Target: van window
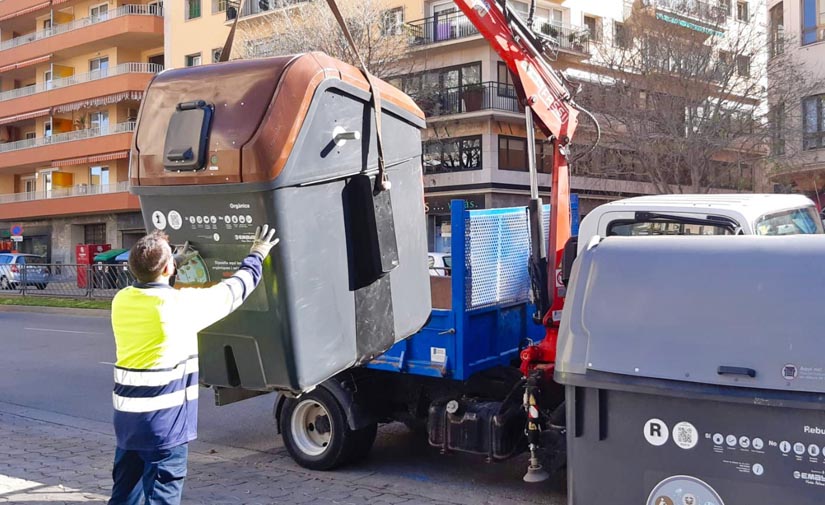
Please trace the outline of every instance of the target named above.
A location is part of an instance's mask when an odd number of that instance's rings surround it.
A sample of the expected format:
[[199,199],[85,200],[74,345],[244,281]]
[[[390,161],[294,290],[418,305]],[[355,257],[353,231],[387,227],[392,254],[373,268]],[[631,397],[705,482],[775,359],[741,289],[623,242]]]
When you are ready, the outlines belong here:
[[13,257],[9,255],[0,255],[0,264],[7,264],[11,263]]
[[657,220],[652,222],[624,221],[617,221],[610,223],[607,232],[607,236],[640,236],[663,235],[729,235],[733,233],[729,227],[725,226],[710,224],[690,224]]
[[819,234],[823,233],[823,225],[814,207],[806,207],[775,213],[765,215],[757,220],[755,228],[757,235],[784,235],[807,234]]

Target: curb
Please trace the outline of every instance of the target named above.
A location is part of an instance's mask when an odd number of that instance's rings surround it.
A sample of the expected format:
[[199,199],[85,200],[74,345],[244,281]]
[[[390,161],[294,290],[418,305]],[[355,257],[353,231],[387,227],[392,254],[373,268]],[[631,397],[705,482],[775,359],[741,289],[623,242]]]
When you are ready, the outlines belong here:
[[111,311],[107,309],[93,309],[75,308],[55,307],[35,306],[13,305],[0,305],[0,312],[30,313],[51,314],[77,316],[94,317],[107,318],[111,316]]

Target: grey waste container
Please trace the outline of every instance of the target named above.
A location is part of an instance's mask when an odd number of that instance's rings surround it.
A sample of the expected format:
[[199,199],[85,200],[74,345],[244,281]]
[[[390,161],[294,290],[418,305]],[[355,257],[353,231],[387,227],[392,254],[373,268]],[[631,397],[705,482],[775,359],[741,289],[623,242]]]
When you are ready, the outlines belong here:
[[609,503],[660,505],[812,505],[825,503],[825,346],[822,335],[825,319],[821,294],[825,281],[825,236],[790,237],[609,237],[577,258],[560,332],[559,357],[555,379],[566,386],[569,504],[580,505]]
[[162,72],[150,83],[141,106],[131,157],[131,190],[139,196],[146,227],[165,230],[175,245],[188,241],[195,250],[179,268],[178,286],[207,286],[233,273],[247,253],[257,224],[273,223],[281,240],[265,263],[264,281],[238,312],[199,334],[200,377],[206,384],[262,391],[276,390],[303,391],[350,367],[369,360],[420,329],[430,313],[426,228],[423,198],[420,131],[424,126],[423,114],[409,97],[381,81],[383,146],[391,190],[374,192],[377,163],[375,120],[367,81],[357,69],[319,53],[225,63]]

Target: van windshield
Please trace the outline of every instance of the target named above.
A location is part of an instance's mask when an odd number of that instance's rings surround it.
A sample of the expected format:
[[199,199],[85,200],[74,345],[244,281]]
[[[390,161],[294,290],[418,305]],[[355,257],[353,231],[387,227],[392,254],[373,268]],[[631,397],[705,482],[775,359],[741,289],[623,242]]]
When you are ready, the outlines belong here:
[[823,234],[823,224],[814,207],[810,206],[776,213],[768,214],[763,216],[756,221],[755,229],[757,235],[784,235],[807,234]]
[[733,233],[730,227],[711,223],[705,224],[682,223],[656,220],[644,222],[636,221],[631,222],[627,221],[617,221],[610,224],[608,231],[608,236],[638,236],[661,235],[728,235]]

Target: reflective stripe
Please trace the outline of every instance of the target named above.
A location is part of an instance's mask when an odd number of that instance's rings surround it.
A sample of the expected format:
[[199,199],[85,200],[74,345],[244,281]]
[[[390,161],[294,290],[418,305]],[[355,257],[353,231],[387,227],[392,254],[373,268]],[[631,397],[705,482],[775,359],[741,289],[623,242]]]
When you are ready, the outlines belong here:
[[151,370],[137,371],[118,368],[114,367],[114,379],[115,383],[127,386],[162,386],[181,379],[187,374],[199,371],[197,357],[193,357],[184,362],[179,364],[174,368],[170,370]]
[[199,394],[198,386],[194,385],[182,390],[167,394],[155,397],[141,398],[132,398],[120,396],[113,393],[113,404],[115,409],[120,412],[141,413],[146,413],[176,407],[183,405],[185,401],[197,399]]

